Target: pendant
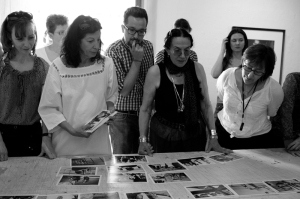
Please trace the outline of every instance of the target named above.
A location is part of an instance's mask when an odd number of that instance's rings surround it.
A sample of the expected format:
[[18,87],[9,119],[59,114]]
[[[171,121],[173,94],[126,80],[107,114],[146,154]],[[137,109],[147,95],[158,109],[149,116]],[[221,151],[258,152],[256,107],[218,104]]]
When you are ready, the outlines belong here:
[[185,107],[183,104],[179,107],[178,106],[178,110],[176,111],[180,112],[183,112]]

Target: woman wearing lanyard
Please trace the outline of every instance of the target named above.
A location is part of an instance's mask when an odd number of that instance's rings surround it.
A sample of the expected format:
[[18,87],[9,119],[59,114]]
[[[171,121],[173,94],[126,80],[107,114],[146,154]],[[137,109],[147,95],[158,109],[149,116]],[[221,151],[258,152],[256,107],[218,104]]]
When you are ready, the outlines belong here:
[[218,97],[222,100],[224,106],[223,110],[218,113],[218,118],[216,121],[216,128],[218,135],[220,144],[224,147],[231,149],[243,149],[266,148],[282,147],[282,140],[276,133],[272,133],[272,125],[268,116],[275,116],[283,100],[284,95],[281,86],[271,76],[273,72],[276,60],[276,56],[272,48],[261,44],[250,46],[244,53],[242,59],[242,65],[237,68],[231,68],[223,72],[218,79],[217,84]]

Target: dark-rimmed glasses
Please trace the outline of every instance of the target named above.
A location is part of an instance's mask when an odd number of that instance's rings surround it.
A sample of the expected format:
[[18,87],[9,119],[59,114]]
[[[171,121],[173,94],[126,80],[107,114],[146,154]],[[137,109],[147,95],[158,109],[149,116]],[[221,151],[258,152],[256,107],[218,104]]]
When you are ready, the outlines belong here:
[[94,20],[100,24],[100,29],[102,29],[100,22],[99,23],[98,19],[94,18],[91,18],[83,20],[81,24],[79,24],[79,28],[82,30],[88,30],[86,29],[90,28],[91,24],[92,23],[90,22]]
[[135,35],[137,32],[139,36],[144,36],[146,34],[147,30],[146,29],[136,30],[133,28],[128,28],[125,24],[124,26],[126,30],[127,30],[129,34],[134,35]]
[[253,69],[244,64],[242,66],[246,72],[251,73],[249,72],[253,72],[255,75],[260,76],[264,75],[266,73],[259,71],[253,70]]
[[178,57],[182,55],[182,52],[186,58],[187,57],[190,55],[190,48],[186,49],[175,48],[171,50],[171,51],[174,55]]
[[14,12],[8,15],[6,19],[8,21],[15,21],[23,18],[24,19],[31,20],[33,19],[33,15],[31,13],[20,11],[16,12]]

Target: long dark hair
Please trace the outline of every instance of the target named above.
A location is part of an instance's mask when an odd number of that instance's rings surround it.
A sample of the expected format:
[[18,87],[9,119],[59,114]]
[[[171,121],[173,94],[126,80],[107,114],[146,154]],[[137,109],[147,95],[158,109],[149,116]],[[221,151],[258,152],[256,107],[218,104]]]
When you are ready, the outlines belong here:
[[233,28],[230,32],[227,37],[228,38],[228,42],[226,44],[226,52],[222,62],[223,70],[224,70],[231,64],[231,60],[233,52],[230,45],[230,41],[233,34],[239,33],[243,35],[245,43],[244,48],[242,50],[242,54],[248,47],[248,39],[246,33],[240,28]]
[[[102,29],[100,22],[96,19],[89,16],[79,15],[73,22],[70,26],[65,37],[63,41],[61,53],[61,56],[64,55],[67,64],[72,67],[78,67],[82,60],[81,61],[80,52],[80,46],[81,40],[87,35],[85,34],[94,33],[99,30]],[[100,51],[98,51],[95,57],[91,58],[92,62],[96,60],[98,62],[102,60],[104,60],[104,58],[100,53]],[[100,50],[102,45],[102,41],[101,40],[100,48]]]

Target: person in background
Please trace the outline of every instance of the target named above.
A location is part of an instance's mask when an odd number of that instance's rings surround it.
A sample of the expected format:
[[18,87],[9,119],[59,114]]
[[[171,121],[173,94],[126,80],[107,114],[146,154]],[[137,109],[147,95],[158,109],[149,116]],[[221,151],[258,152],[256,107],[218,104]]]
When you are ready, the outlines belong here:
[[[180,18],[181,19],[177,19],[174,24],[174,28],[180,28],[186,30],[189,34],[192,30],[192,29],[189,23],[186,19]],[[155,56],[155,64],[157,64],[162,61],[164,60],[165,49],[160,50]],[[196,52],[192,50],[190,50],[190,54],[189,56],[192,61],[197,62],[198,62],[198,58]]]
[[272,123],[279,132],[283,134],[284,144],[285,149],[291,154],[295,156],[300,156],[300,72],[295,72],[287,75],[283,84],[284,99],[282,104],[279,109],[278,113],[275,117],[271,118]]
[[[241,59],[244,52],[248,47],[248,39],[246,34],[242,29],[238,28],[233,28],[230,32],[227,37],[223,39],[221,47],[221,50],[216,62],[213,67],[211,71],[211,74],[213,78],[217,79],[223,71],[224,71],[229,68],[241,66]],[[217,113],[221,110],[223,109],[223,105],[220,99],[218,97],[215,111],[214,116],[216,120],[217,118]]]
[[36,50],[36,54],[40,57],[41,57],[49,63],[49,65],[60,55],[62,40],[67,30],[68,26],[68,19],[66,16],[62,15],[53,14],[48,16],[46,24],[47,30],[45,33],[44,42],[46,41],[46,36],[48,35],[52,42],[51,44],[44,47]]
[[5,55],[6,55],[3,49],[2,43],[0,41],[0,67],[4,67],[4,63]]
[[[110,125],[110,131],[113,147],[113,154],[122,154],[137,153],[139,144],[139,132],[138,115],[142,101],[144,81],[148,70],[154,63],[153,47],[151,43],[143,38],[147,32],[148,16],[146,10],[138,7],[132,7],[125,10],[123,25],[121,25],[124,36],[123,38],[111,44],[106,51],[106,55],[113,59],[117,73],[119,95],[115,107],[118,112],[112,119],[113,119]],[[146,141],[143,136],[140,141]]]
[[272,129],[272,124],[268,117],[275,116],[283,100],[284,96],[281,86],[271,76],[273,72],[276,60],[276,56],[272,48],[261,44],[248,47],[245,51],[242,58],[242,63],[239,67],[229,68],[220,75],[217,81],[217,88],[218,96],[224,104],[224,108],[218,113],[218,118],[216,121],[216,128],[218,135],[220,144],[226,148],[235,149],[277,148],[282,146],[282,140]]
[[107,110],[114,113],[114,105],[117,95],[117,79],[113,60],[100,54],[101,46],[101,25],[98,20],[89,16],[79,15],[70,26],[62,45],[62,54],[58,59],[54,60],[51,66],[46,80],[38,110],[50,133],[54,150],[58,156],[69,155],[74,155],[111,154],[111,147],[108,132],[108,125],[101,125],[97,130],[92,133],[85,132],[85,125],[93,118],[103,110]]
[[[35,48],[37,41],[37,31],[34,23],[32,14],[23,11],[19,11],[8,14],[1,26],[1,42],[3,46],[4,53],[1,46],[0,54],[7,53],[2,62],[1,60],[0,75],[0,161],[6,161],[8,157],[27,156],[38,156],[41,152],[42,147],[48,147],[47,143],[42,143],[42,134],[47,132],[47,128],[42,128],[40,115],[38,113],[38,107],[43,87],[49,66],[47,62],[35,55]],[[48,149],[44,149],[48,152],[49,157],[53,158]],[[49,142],[49,140],[43,139],[43,142]]]
[[[165,39],[165,52],[168,54],[164,56],[164,61],[152,66],[148,71],[144,87],[143,103],[140,109],[139,119],[140,137],[145,138],[145,142],[140,142],[139,149],[139,154],[146,154],[151,156],[153,151],[156,153],[198,151],[207,151],[214,150],[227,153],[232,151],[222,148],[219,144],[216,134],[213,113],[208,93],[208,89],[205,72],[202,65],[190,59],[190,50],[193,45],[193,39],[191,35],[183,29],[174,29],[169,31]],[[155,100],[155,106],[156,112],[150,120],[153,100]],[[150,144],[147,143],[149,121],[150,123]],[[206,128],[212,130],[206,136]]]

